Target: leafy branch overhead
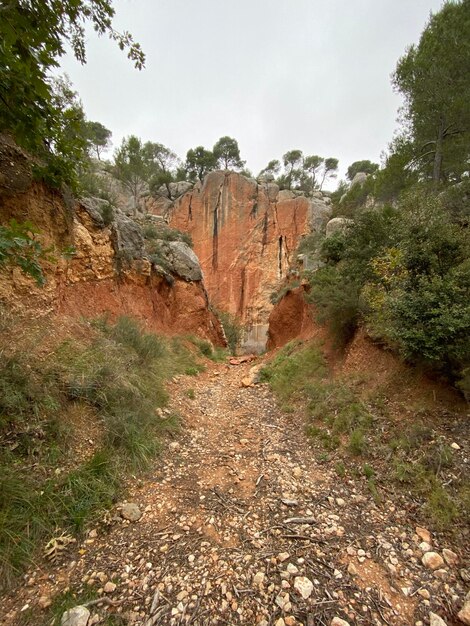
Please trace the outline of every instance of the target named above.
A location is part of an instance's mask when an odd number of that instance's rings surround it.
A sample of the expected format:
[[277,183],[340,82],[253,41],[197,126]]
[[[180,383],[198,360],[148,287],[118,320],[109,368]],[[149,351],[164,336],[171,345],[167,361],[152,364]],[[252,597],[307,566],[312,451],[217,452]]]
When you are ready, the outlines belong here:
[[113,28],[114,9],[110,0],[76,0],[69,2],[58,0],[43,0],[39,3],[25,0],[12,0],[1,4],[0,11],[0,132],[10,133],[20,145],[39,157],[50,166],[57,182],[73,182],[75,177],[75,156],[69,157],[84,147],[80,136],[78,148],[74,136],[64,137],[62,131],[67,125],[64,111],[57,103],[54,97],[54,83],[51,72],[59,65],[59,59],[66,53],[66,46],[70,45],[77,60],[81,63],[86,63],[85,25],[90,23],[99,35],[107,35],[117,43],[120,49],[127,50],[128,56],[139,70],[144,66],[145,58],[140,46],[128,32],[120,33]]

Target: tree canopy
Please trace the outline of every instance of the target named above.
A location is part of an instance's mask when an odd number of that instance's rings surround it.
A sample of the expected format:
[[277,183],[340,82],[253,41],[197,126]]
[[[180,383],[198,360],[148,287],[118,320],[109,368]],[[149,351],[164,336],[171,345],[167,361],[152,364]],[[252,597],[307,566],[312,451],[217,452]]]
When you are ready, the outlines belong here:
[[368,160],[361,160],[353,162],[348,168],[346,176],[351,182],[357,174],[361,172],[368,174],[372,174],[379,169],[379,165]]
[[226,136],[224,136],[217,141],[213,148],[212,152],[217,163],[217,166],[224,170],[233,169],[241,169],[245,166],[245,161],[241,160],[238,142],[233,138]]
[[99,35],[107,35],[115,41],[122,50],[126,49],[129,57],[140,70],[144,64],[144,53],[128,32],[119,33],[112,26],[114,11],[111,0],[45,0],[33,2],[26,0],[11,0],[0,5],[0,113],[0,131],[11,133],[18,143],[55,167],[58,177],[70,183],[74,177],[74,162],[69,160],[69,155],[76,150],[72,136],[65,140],[61,133],[64,126],[64,111],[57,105],[51,73],[59,64],[59,59],[65,54],[66,46],[70,46],[77,60],[81,63],[86,62],[85,25],[90,22]]
[[419,170],[423,176],[437,184],[447,181],[458,181],[468,169],[470,122],[470,38],[470,0],[461,0],[457,2],[446,2],[441,10],[431,17],[417,45],[411,45],[398,63],[393,79],[395,88],[404,96],[403,116],[406,123],[405,131],[413,144],[413,157],[412,166]]
[[95,154],[99,161],[102,152],[107,150],[111,145],[111,140],[112,132],[99,122],[93,121],[85,121],[85,134],[87,141],[89,151]]
[[206,174],[216,168],[217,160],[213,153],[202,146],[197,147],[189,150],[186,157],[186,170],[189,177],[192,180],[198,179],[202,182]]

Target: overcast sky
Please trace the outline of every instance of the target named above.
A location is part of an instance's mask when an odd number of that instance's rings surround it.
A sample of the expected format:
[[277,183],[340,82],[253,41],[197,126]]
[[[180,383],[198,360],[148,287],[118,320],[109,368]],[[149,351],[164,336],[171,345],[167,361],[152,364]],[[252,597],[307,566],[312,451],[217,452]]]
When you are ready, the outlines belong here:
[[146,53],[146,68],[139,72],[114,43],[89,32],[86,65],[81,67],[72,57],[65,58],[62,65],[80,94],[88,119],[100,121],[113,132],[114,147],[129,134],[167,145],[183,158],[189,148],[202,145],[210,149],[218,138],[227,134],[238,139],[242,157],[255,174],[273,158],[279,158],[289,149],[300,148],[305,154],[339,157],[342,176],[349,163],[362,158],[377,161],[393,135],[400,99],[391,89],[390,76],[407,45],[417,42],[431,11],[438,11],[443,0],[231,0],[114,0],[116,30],[129,30]]

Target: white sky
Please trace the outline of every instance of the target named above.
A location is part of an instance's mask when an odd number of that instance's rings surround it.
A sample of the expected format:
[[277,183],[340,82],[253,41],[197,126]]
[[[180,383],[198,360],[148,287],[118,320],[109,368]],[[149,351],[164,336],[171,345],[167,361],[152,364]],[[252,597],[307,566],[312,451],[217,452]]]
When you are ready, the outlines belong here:
[[395,129],[400,98],[391,91],[390,76],[407,45],[417,42],[431,11],[437,11],[443,3],[439,0],[231,0],[115,0],[115,29],[130,31],[146,52],[146,68],[139,73],[114,43],[89,32],[86,65],[81,67],[72,56],[63,59],[62,68],[69,75],[83,102],[88,119],[99,121],[112,130],[114,147],[128,134],[165,144],[184,159],[187,149],[202,145],[210,149],[220,136],[228,135],[237,138],[242,156],[255,174],[271,160],[291,149],[301,149],[304,153],[339,158],[341,175],[354,160],[369,159],[378,162]]

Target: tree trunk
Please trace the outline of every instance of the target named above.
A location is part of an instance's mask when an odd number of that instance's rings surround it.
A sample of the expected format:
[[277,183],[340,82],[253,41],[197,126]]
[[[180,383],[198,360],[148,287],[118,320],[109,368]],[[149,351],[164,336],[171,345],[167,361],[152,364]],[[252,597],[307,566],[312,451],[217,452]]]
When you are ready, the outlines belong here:
[[436,141],[436,145],[435,152],[433,168],[433,176],[432,178],[435,185],[438,185],[441,179],[442,168],[443,152],[443,148],[444,132],[445,126],[443,117],[441,116],[439,124],[438,133]]

